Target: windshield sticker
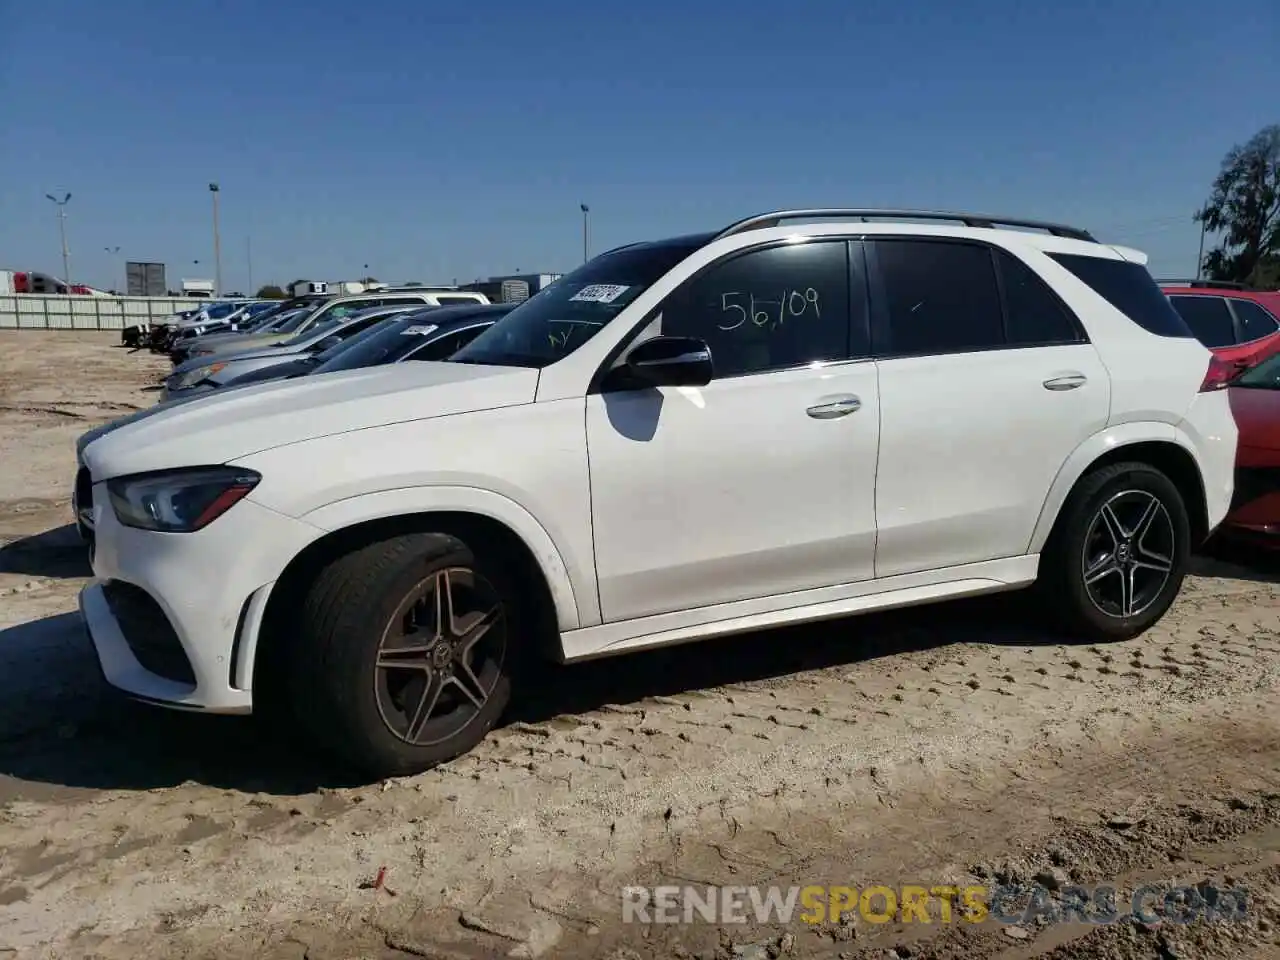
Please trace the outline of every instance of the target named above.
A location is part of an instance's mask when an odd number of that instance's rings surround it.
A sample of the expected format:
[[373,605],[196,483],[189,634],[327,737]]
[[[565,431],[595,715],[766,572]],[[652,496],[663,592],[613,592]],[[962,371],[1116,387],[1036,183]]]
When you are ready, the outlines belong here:
[[571,301],[582,301],[606,304],[611,303],[629,288],[629,285],[598,284],[592,284],[584,287],[570,298]]
[[437,330],[439,325],[413,325],[402,331],[402,335],[427,335]]

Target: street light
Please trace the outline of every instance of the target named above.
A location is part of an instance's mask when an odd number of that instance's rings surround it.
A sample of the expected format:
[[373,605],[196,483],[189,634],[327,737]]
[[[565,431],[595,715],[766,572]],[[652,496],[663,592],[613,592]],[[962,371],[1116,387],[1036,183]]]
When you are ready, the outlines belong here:
[[[113,247],[104,247],[104,251],[113,257],[119,254],[121,249],[118,245]],[[127,296],[128,286],[128,281],[127,272],[126,270],[125,280],[125,284],[122,290]]]
[[59,223],[64,271],[64,281],[67,287],[68,293],[70,293],[71,281],[69,266],[69,250],[66,237],[65,222],[66,218],[65,207],[72,195],[68,192],[61,201],[51,194],[45,196],[56,205]]
[[589,207],[585,204],[580,204],[580,208],[583,216],[583,255],[584,263],[589,259],[588,226]]
[[221,296],[221,276],[220,242],[219,223],[219,198],[220,188],[216,182],[212,182],[207,186],[212,195],[213,225],[213,231],[215,262],[214,300]]

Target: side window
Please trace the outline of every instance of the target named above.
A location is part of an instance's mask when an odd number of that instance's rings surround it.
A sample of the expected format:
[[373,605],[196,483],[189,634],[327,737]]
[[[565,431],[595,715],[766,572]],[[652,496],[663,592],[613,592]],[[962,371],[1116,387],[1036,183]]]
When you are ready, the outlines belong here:
[[1242,299],[1232,299],[1232,304],[1241,327],[1241,342],[1247,342],[1259,339],[1275,333],[1280,327],[1276,319],[1266,309],[1251,301]]
[[1005,342],[1001,303],[991,254],[986,246],[954,242],[923,240],[875,240],[874,249],[883,289],[888,325],[888,344],[877,345],[878,351],[892,355],[928,355],[970,351],[1003,346]]
[[999,271],[1005,309],[1006,338],[1009,345],[1033,346],[1077,343],[1083,340],[1078,323],[1068,309],[1039,276],[1021,260],[1006,251],[997,248],[993,251]]
[[1071,254],[1049,254],[1050,258],[1061,265],[1130,320],[1149,332],[1163,337],[1190,338],[1194,335],[1149,274],[1145,266],[1125,260],[1106,257]]
[[479,302],[478,298],[456,295],[441,295],[436,298],[437,303],[442,306],[457,305],[461,304],[464,305],[475,304]]
[[865,354],[865,343],[851,349],[848,243],[843,240],[791,244],[752,251],[715,264],[677,290],[663,305],[661,331],[664,335],[698,337],[709,345],[717,378],[751,374],[797,366],[811,361],[838,360]]
[[1170,301],[1197,339],[1205,346],[1211,348],[1226,346],[1235,343],[1235,333],[1233,321],[1225,300],[1221,297],[1205,296],[1171,296]]

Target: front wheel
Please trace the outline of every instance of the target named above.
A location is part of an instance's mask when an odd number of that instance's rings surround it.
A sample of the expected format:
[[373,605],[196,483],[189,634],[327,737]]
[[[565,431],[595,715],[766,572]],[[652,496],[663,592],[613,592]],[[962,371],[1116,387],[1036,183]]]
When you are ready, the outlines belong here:
[[1190,526],[1185,502],[1176,486],[1159,469],[1136,461],[1104,467],[1086,476],[1069,498],[1044,554],[1039,586],[1069,632],[1087,641],[1126,640],[1147,630],[1163,616],[1176,597],[1188,568],[1190,553]]
[[456,538],[440,534],[409,534],[374,544],[337,559],[319,574],[302,604],[300,630],[290,684],[294,711],[324,748],[330,749],[367,775],[381,777],[414,774],[465,753],[480,741],[499,719],[509,701],[516,648],[514,629],[520,623],[518,594],[503,570]]

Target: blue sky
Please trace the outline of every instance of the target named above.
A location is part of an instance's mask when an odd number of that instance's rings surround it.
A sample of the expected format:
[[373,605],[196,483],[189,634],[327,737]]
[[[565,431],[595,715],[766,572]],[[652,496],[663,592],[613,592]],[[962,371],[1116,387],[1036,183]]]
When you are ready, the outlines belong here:
[[857,0],[588,2],[584,0],[435,2],[48,0],[39,7],[0,0],[0,267],[61,272],[56,219],[45,194],[71,191],[68,226],[74,280],[119,287],[122,257],[166,262],[170,279],[213,276],[209,181],[220,182],[224,288],[247,287],[251,238],[253,283],[352,278],[368,270],[380,279],[438,281],[508,272],[570,269],[582,259],[580,202],[591,205],[592,248],[717,226],[762,209],[806,205],[911,205],[1053,218],[1149,251],[1157,275],[1193,272],[1199,230],[1188,217],[1202,201],[1226,149],[1280,118],[1280,3],[1239,4],[1217,18],[1212,6],[1180,0],[1041,3],[1030,0]]

